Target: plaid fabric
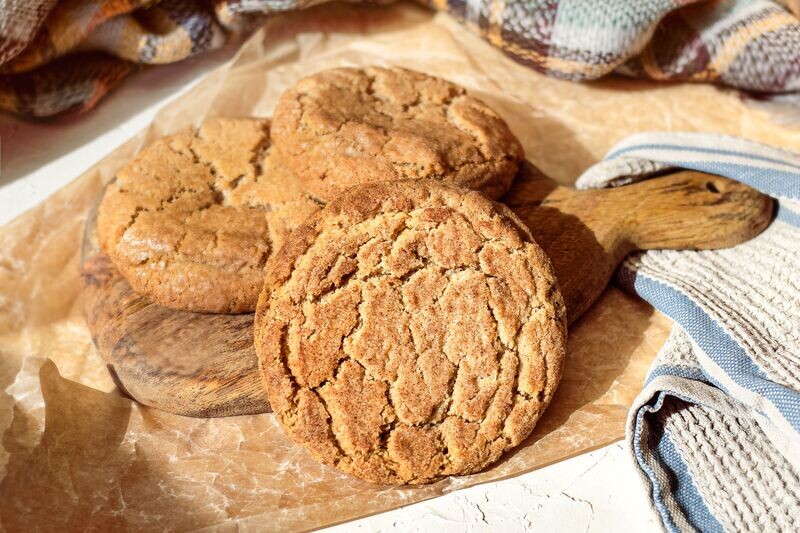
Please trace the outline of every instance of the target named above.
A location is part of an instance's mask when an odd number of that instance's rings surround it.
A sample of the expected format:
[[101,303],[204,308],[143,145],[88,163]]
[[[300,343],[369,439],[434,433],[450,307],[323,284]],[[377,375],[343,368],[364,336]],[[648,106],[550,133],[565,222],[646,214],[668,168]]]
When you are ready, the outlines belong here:
[[[571,80],[595,79],[613,72],[652,79],[716,83],[765,96],[800,92],[800,0],[642,0],[636,3],[625,0],[535,0],[518,3],[504,0],[419,0],[433,8],[448,12],[518,61],[548,75]],[[214,0],[206,2],[187,0],[0,0],[0,108],[25,115],[44,117],[67,111],[88,109],[138,64],[149,65],[175,62],[222,45],[231,35],[249,30],[269,14],[305,8],[329,0]],[[93,56],[74,57],[77,52],[95,52]]]
[[548,75],[573,80],[594,79],[614,71],[633,76],[664,80],[714,82],[750,91],[781,92],[800,90],[800,19],[783,6],[769,0],[734,0],[711,2],[696,0],[645,0],[638,2],[618,0],[604,2],[539,0],[535,2],[510,2],[496,9],[496,3],[452,1],[442,4],[473,29],[520,61]]

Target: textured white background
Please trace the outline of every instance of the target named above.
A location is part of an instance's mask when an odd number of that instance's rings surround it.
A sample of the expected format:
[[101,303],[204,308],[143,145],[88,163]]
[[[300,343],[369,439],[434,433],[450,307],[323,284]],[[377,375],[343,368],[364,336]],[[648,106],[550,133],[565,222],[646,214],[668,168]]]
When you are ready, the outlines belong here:
[[[657,518],[649,506],[645,492],[621,443],[617,444],[508,480],[473,487],[438,498],[335,527],[330,531],[377,531],[386,529],[453,531],[642,531],[659,529]],[[4,224],[65,185],[148,124],[159,108],[190,87],[204,74],[230,57],[231,47],[164,69],[151,69],[135,75],[96,109],[82,116],[63,118],[53,122],[24,122],[0,114],[0,225]]]

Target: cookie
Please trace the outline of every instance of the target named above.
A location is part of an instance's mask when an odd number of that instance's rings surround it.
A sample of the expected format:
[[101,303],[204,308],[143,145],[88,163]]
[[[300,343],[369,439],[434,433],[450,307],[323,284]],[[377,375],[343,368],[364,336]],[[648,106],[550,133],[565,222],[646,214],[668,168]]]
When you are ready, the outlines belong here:
[[236,313],[254,310],[263,282],[264,267],[270,254],[279,247],[286,236],[310,214],[319,209],[319,204],[303,192],[294,176],[280,163],[277,153],[270,145],[269,121],[253,119],[218,119],[207,122],[197,129],[190,129],[158,140],[140,152],[135,159],[119,171],[115,181],[108,186],[98,211],[98,238],[101,246],[135,291],[167,307],[199,312]]
[[551,398],[560,379],[565,352],[566,328],[564,305],[549,261],[512,211],[478,193],[427,179],[376,184],[350,189],[307,220],[269,261],[255,320],[255,345],[270,404],[284,430],[318,460],[370,482],[393,484],[429,483],[443,476],[478,472],[528,437]]
[[482,192],[491,198],[499,198],[510,186],[523,152],[521,146],[504,121],[484,103],[466,93],[465,89],[448,81],[406,69],[373,67],[364,69],[342,68],[327,70],[303,79],[282,95],[275,109],[273,123],[273,138],[286,163],[304,184],[307,190],[319,198],[330,200],[346,188],[367,183],[427,178],[449,182]]

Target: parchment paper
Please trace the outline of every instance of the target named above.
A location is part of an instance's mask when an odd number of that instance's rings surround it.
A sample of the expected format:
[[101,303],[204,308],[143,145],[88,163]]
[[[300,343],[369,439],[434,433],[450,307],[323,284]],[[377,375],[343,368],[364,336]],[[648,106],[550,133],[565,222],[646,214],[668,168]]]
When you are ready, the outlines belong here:
[[518,65],[443,14],[435,15],[415,6],[401,5],[388,8],[325,7],[273,19],[249,40],[235,58],[158,114],[152,125],[39,206],[0,229],[0,391],[0,519],[5,529],[196,529],[306,529],[344,521],[439,495],[465,486],[512,476],[621,439],[627,408],[640,389],[646,369],[668,333],[670,322],[643,302],[612,287],[571,331],[566,373],[551,406],[528,442],[487,472],[416,488],[392,488],[367,484],[321,466],[285,438],[271,415],[202,420],[181,417],[141,407],[118,394],[85,326],[78,269],[79,246],[86,213],[101,188],[129,158],[152,139],[213,116],[270,115],[277,96],[301,76],[329,67],[377,64],[406,66],[442,76],[464,85],[496,108],[523,142],[529,160],[559,182],[570,183],[622,137],[644,130],[700,130],[729,133],[785,147],[800,147],[800,132],[771,124],[767,116],[742,104],[736,95],[709,86],[664,84],[618,79],[580,85],[546,78]]

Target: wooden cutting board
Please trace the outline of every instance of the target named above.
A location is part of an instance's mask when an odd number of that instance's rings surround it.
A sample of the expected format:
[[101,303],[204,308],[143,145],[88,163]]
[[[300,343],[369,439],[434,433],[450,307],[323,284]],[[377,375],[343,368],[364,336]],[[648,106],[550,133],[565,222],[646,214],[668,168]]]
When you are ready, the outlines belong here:
[[[746,186],[721,177],[686,171],[618,188],[585,191],[559,186],[527,164],[504,200],[523,220],[552,261],[565,300],[570,324],[599,297],[619,264],[631,251],[663,248],[686,249],[706,249],[732,246],[754,237],[768,225],[772,216],[772,199]],[[253,341],[253,314],[221,315],[184,312],[161,307],[136,294],[115,269],[109,258],[100,252],[95,239],[95,220],[93,214],[87,223],[84,241],[82,272],[85,284],[88,325],[95,343],[119,387],[142,404],[182,415],[209,417],[270,412],[265,390],[261,383]]]

